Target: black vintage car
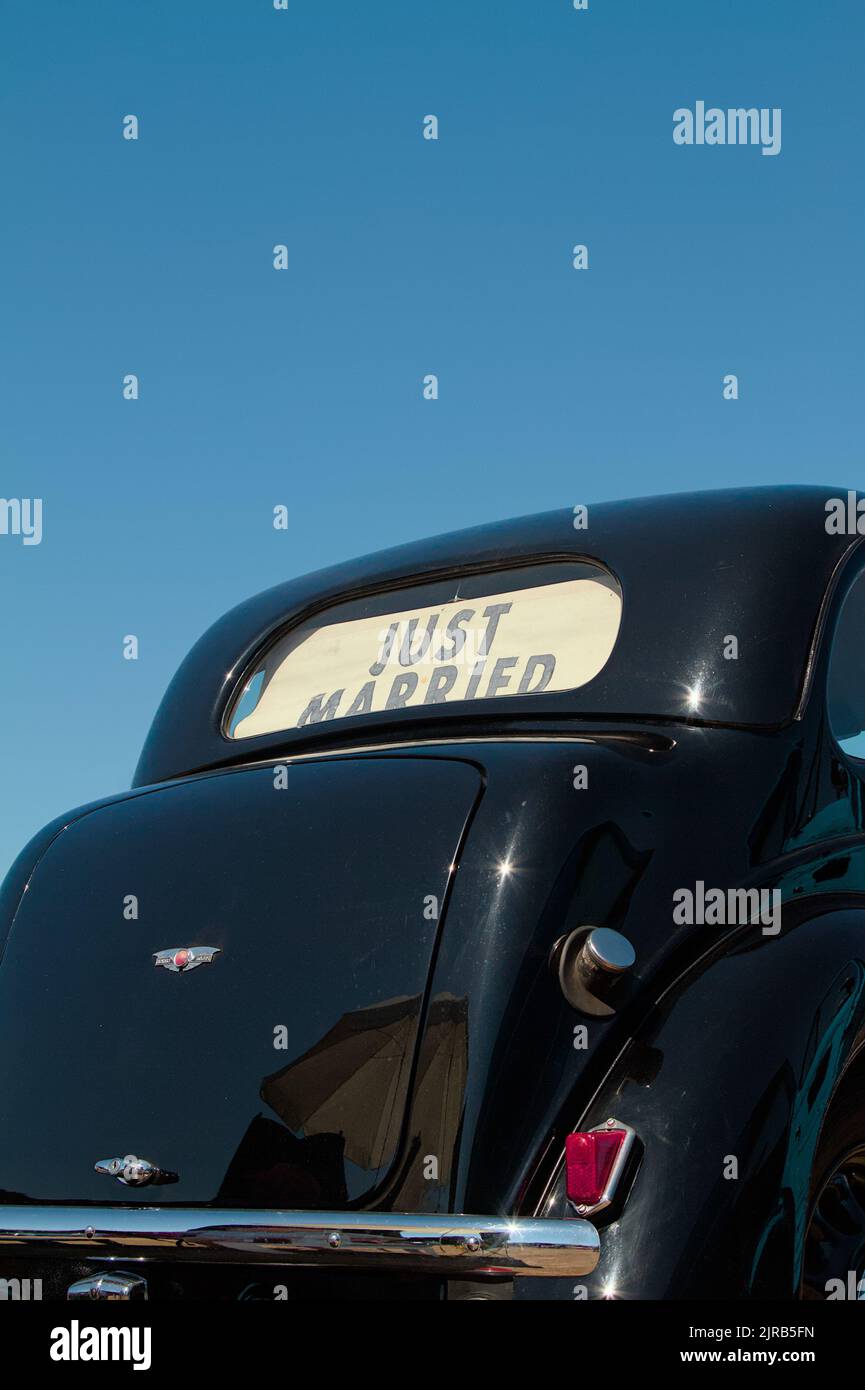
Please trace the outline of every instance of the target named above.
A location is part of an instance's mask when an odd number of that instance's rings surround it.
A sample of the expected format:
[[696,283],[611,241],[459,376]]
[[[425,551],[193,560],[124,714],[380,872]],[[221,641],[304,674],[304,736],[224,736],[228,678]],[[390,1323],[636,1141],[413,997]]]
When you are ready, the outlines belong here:
[[0,1278],[60,1298],[854,1298],[865,1273],[865,503],[854,493],[799,487],[683,495],[577,508],[417,543],[281,585],[231,611],[192,648],[159,708],[131,790],[59,817],[32,841],[9,872],[0,899]]

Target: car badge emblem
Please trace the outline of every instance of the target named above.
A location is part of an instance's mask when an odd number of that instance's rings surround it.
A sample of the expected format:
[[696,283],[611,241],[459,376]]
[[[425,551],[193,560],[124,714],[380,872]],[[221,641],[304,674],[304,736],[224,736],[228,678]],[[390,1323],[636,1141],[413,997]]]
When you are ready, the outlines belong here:
[[149,1161],[131,1154],[126,1156],[100,1160],[95,1163],[94,1168],[97,1173],[113,1177],[123,1184],[129,1186],[141,1186],[153,1184],[176,1183],[179,1175],[160,1168]]
[[161,966],[173,972],[184,972],[212,962],[221,949],[207,946],[187,947],[166,949],[152,954],[155,966]]

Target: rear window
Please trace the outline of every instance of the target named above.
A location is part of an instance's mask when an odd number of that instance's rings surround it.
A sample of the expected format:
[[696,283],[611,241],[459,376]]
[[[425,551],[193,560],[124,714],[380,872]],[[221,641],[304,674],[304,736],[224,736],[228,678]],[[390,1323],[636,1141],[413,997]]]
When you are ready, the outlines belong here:
[[578,689],[596,677],[609,660],[618,635],[622,607],[621,590],[612,576],[596,565],[563,561],[441,580],[339,604],[312,617],[277,639],[241,686],[229,710],[226,733],[237,739],[402,708],[461,705],[492,698],[509,699]]

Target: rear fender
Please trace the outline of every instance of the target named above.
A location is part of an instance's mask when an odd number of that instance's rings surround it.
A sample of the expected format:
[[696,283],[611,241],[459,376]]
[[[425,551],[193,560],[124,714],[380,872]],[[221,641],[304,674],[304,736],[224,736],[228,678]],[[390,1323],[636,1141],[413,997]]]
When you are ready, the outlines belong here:
[[[794,1298],[799,1285],[813,1160],[829,1103],[843,1072],[863,1041],[865,1014],[865,912],[847,907],[829,910],[823,904],[819,915],[807,916],[775,939],[743,931],[721,943],[666,989],[634,1039],[624,1049],[585,1110],[578,1127],[586,1130],[612,1116],[634,1128],[642,1144],[642,1161],[619,1217],[601,1232],[601,1261],[586,1285],[586,1297],[660,1298]],[[567,1208],[560,1171],[543,1206],[545,1215],[564,1215]]]

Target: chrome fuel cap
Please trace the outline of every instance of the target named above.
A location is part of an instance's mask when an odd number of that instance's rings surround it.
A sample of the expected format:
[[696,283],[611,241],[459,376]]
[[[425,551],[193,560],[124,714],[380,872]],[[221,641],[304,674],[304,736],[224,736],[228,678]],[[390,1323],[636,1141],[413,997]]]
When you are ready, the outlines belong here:
[[594,1017],[609,1017],[616,1011],[608,999],[614,992],[618,983],[635,965],[636,955],[631,942],[621,933],[609,928],[590,927],[584,925],[574,930],[554,946],[554,960],[563,994],[573,1007]]
[[634,948],[627,938],[615,930],[604,928],[593,928],[585,939],[583,948],[588,959],[594,967],[611,975],[618,975],[632,968],[636,959]]

